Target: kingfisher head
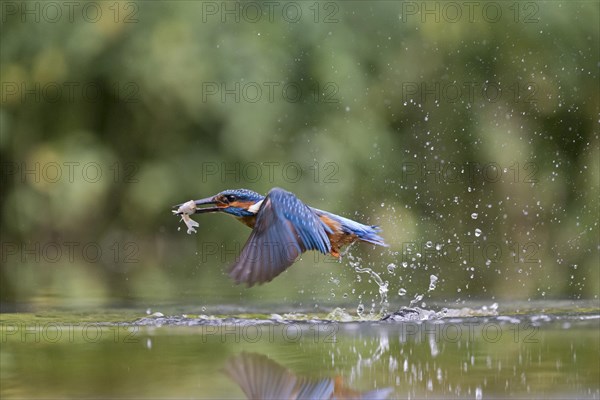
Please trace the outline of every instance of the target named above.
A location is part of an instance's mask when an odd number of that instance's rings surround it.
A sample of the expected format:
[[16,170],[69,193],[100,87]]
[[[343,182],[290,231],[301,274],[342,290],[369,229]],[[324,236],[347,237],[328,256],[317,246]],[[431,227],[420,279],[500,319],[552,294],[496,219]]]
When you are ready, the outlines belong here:
[[[229,189],[221,192],[213,196],[207,198],[194,201],[197,208],[194,213],[224,212],[232,215],[236,217],[250,217],[256,215],[265,197],[253,191],[245,189]],[[176,209],[182,205],[177,205],[172,208]],[[202,207],[202,206],[211,205],[208,207]]]

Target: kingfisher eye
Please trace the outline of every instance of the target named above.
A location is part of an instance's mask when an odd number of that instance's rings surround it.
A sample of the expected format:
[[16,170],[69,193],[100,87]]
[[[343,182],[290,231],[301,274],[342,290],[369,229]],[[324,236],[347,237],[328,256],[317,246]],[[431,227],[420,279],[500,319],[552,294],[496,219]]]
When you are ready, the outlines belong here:
[[228,195],[227,198],[228,201],[231,202],[235,201],[236,200],[236,196],[232,195]]

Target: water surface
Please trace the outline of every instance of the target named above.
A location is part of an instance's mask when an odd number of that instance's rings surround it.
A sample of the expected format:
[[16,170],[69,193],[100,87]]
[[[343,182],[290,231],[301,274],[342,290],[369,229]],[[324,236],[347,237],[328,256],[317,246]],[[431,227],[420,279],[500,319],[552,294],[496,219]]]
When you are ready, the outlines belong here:
[[288,397],[292,394],[314,397],[425,398],[491,398],[504,397],[535,398],[599,398],[600,311],[594,303],[546,302],[534,304],[476,305],[453,309],[435,309],[405,308],[389,316],[359,317],[340,308],[320,313],[249,313],[204,314],[190,306],[189,313],[171,310],[104,310],[93,315],[64,311],[2,314],[1,388],[2,398],[94,397],[125,398],[163,398],[186,397],[202,398]]

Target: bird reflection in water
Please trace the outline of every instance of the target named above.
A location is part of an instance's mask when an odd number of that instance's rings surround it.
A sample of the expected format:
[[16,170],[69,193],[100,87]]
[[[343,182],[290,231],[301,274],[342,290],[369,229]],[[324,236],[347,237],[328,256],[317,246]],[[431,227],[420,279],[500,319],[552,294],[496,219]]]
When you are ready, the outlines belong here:
[[386,388],[365,392],[360,392],[344,386],[341,377],[332,378],[314,379],[298,375],[262,354],[244,352],[229,359],[224,369],[225,374],[237,383],[248,399],[387,399],[392,392],[393,388]]

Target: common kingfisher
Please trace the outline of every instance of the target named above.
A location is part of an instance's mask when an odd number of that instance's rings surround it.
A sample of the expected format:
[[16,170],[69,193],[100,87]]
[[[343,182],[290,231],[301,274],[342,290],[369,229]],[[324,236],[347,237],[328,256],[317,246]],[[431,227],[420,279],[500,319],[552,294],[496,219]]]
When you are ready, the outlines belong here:
[[264,355],[256,353],[248,353],[244,352],[228,359],[224,368],[224,373],[230,377],[241,389],[248,399],[363,399],[380,400],[387,399],[393,392],[393,388],[389,387],[374,390],[367,392],[360,392],[345,385],[344,381],[341,376],[323,378],[319,379],[297,374]]
[[[272,188],[265,197],[248,189],[225,190],[209,198],[192,201],[174,206],[174,213],[189,218],[186,213],[199,213],[224,212],[233,216],[253,230],[242,250],[239,259],[231,268],[229,273],[236,283],[245,283],[249,286],[269,282],[293,264],[300,254],[309,250],[314,250],[340,259],[340,247],[359,241],[387,247],[384,241],[377,233],[381,231],[379,227],[374,225],[367,225],[321,210],[307,206],[292,193],[279,188]],[[193,221],[194,227],[198,224]],[[207,205],[213,206],[200,208]]]

